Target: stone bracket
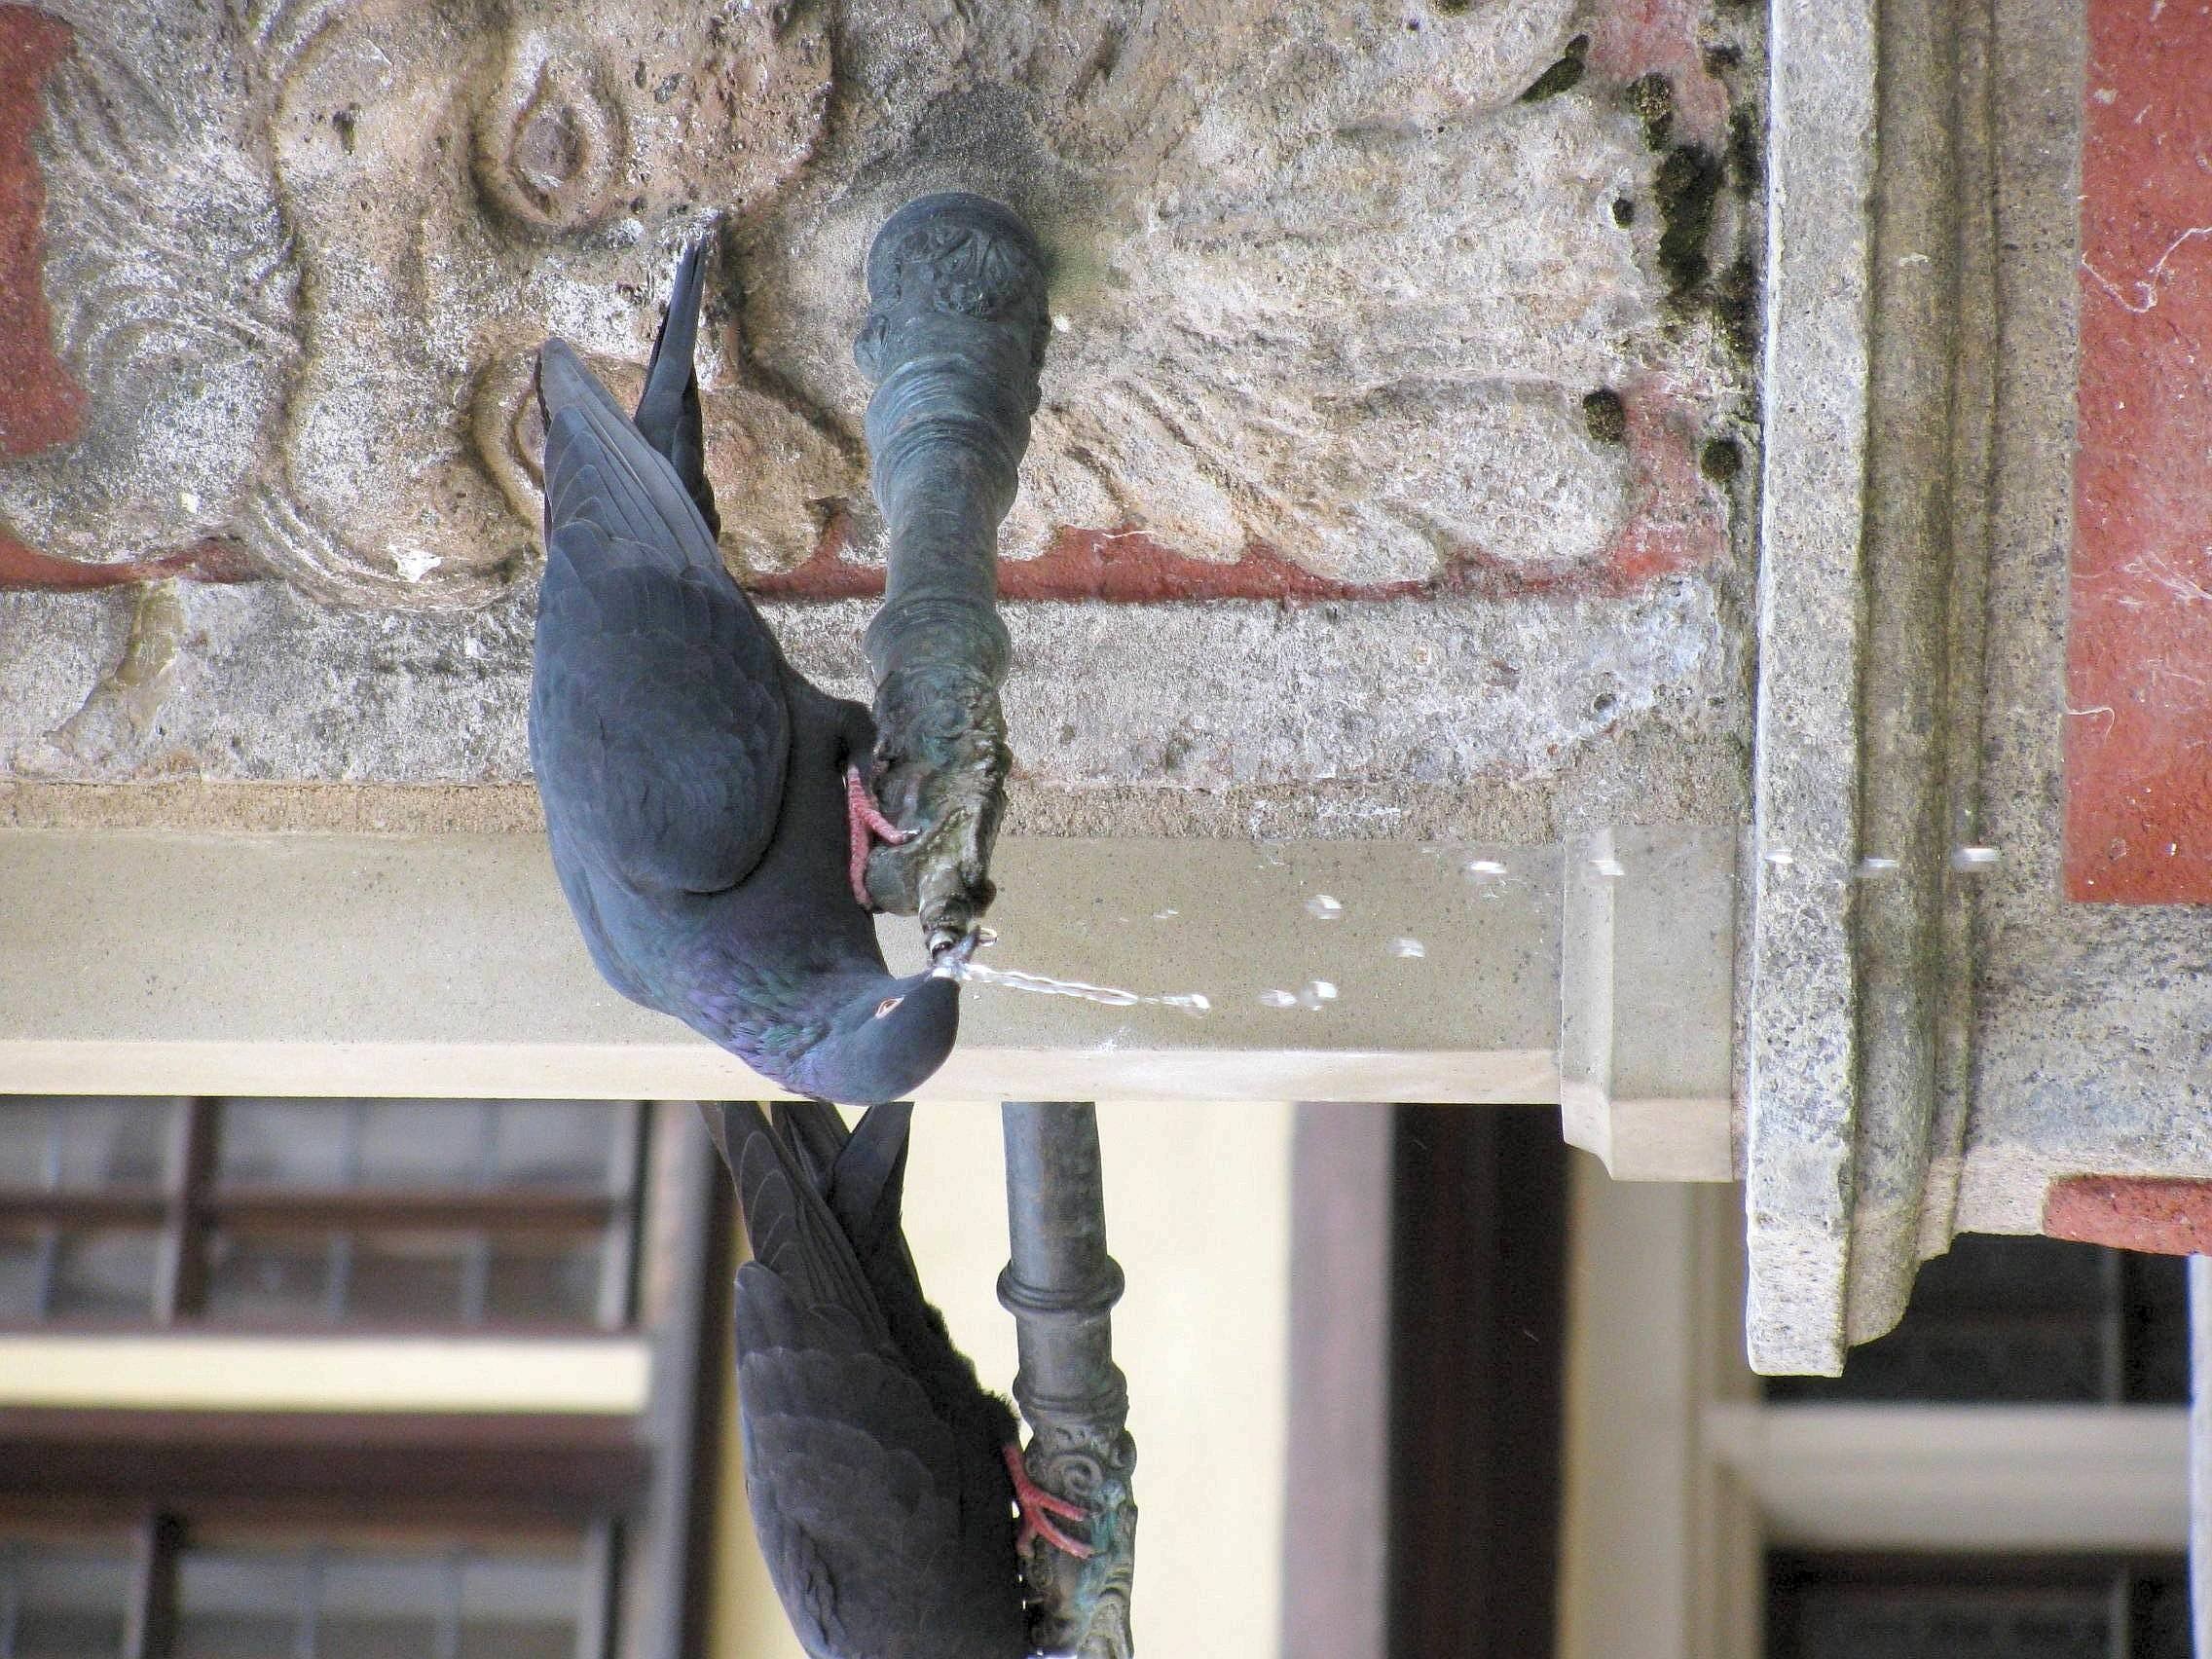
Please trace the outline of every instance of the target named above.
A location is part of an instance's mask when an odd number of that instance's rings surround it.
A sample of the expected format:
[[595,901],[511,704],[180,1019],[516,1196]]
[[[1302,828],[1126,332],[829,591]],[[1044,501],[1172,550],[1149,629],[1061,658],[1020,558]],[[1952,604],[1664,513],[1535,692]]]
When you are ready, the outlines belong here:
[[1607,828],[1567,841],[1562,881],[1560,1053],[1562,1124],[1565,1139],[1597,1155],[1615,1180],[1728,1181],[1736,1175],[1729,1034],[1734,927],[1734,834],[1722,830],[1691,835]]

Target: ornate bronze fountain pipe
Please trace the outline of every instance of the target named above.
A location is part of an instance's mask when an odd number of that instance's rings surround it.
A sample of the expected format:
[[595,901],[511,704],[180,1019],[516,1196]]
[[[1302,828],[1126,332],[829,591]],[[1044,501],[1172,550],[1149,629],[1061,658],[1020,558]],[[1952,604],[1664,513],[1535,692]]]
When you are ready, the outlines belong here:
[[878,792],[887,812],[915,838],[872,853],[866,876],[870,894],[884,909],[917,914],[934,957],[973,933],[995,892],[987,872],[1011,763],[999,692],[1010,663],[1010,639],[996,612],[996,530],[1014,501],[1049,332],[1044,257],[1033,236],[1012,209],[979,196],[957,192],[926,196],[902,206],[878,232],[866,264],[871,310],[854,350],[858,365],[876,387],[866,414],[872,488],[890,535],[886,600],[866,631],[866,647],[876,683]]
[[1092,1556],[1081,1561],[1048,1548],[1034,1548],[1022,1565],[1039,1610],[1032,1637],[1039,1652],[1078,1654],[1081,1659],[1124,1659],[1133,1652],[1130,1617],[1136,1511],[1130,1488],[1136,1450],[1126,1429],[1127,1398],[1124,1377],[1112,1359],[1111,1310],[1124,1289],[1124,1274],[1107,1251],[1095,1107],[1083,1102],[1008,1102],[1003,1104],[1011,1260],[999,1282],[998,1297],[1016,1320],[1019,1367],[1013,1393],[1033,1434],[1026,1457],[1031,1478],[1047,1490],[1089,1508]]

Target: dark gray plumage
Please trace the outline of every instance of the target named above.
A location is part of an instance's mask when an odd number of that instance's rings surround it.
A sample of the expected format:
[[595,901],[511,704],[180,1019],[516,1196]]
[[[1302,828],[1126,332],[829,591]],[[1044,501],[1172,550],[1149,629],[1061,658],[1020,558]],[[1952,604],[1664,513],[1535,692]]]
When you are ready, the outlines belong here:
[[[818,1659],[1011,1659],[1028,1651],[1011,1468],[1016,1419],[1005,1401],[984,1391],[922,1292],[899,1215],[911,1104],[876,1106],[849,1135],[833,1108],[805,1101],[776,1106],[773,1125],[755,1104],[705,1106],[709,1124],[733,1171],[755,1257],[737,1274],[734,1325],[749,1500],[770,1576],[803,1646]],[[1080,1514],[1072,1506],[1045,1500],[1053,1513]]]
[[682,1019],[785,1088],[833,1100],[870,1104],[903,1096],[940,1065],[956,1037],[958,983],[947,977],[889,975],[868,914],[851,890],[872,803],[853,794],[872,765],[873,722],[865,707],[822,693],[787,663],[773,635],[719,557],[693,362],[705,239],[684,252],[634,424],[563,341],[546,342],[536,380],[545,422],[545,572],[540,592],[530,719],[531,753],[561,882],[598,969],[624,996]]

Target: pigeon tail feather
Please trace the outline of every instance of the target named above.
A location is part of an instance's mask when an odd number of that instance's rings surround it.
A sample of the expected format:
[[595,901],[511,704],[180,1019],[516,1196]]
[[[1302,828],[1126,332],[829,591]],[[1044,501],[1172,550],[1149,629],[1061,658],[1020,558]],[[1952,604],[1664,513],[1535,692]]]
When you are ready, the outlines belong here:
[[704,468],[703,423],[694,356],[703,290],[703,266],[715,233],[711,225],[687,244],[677,268],[668,305],[648,361],[645,383],[633,419],[643,437],[670,461],[710,530],[719,537],[720,525],[712,487]]
[[903,1181],[913,1108],[911,1100],[882,1104],[866,1113],[837,1158],[830,1200],[864,1265],[891,1242],[906,1260],[902,1221]]
[[842,1117],[830,1104],[816,1098],[775,1102],[770,1110],[774,1125],[804,1163],[818,1191],[830,1194],[836,1161],[850,1137]]

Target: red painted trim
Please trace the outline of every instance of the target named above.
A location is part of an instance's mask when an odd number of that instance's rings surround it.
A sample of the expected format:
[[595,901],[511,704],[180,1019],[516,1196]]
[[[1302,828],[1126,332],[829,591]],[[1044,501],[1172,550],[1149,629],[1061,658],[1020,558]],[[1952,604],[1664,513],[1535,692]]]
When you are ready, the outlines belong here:
[[2198,0],[2153,6],[2132,0],[2091,0],[2083,166],[2079,440],[2067,676],[2065,880],[2069,899],[2117,903],[2212,903],[2212,170],[2205,159],[2212,119],[2212,10]]
[[1611,0],[1593,9],[1587,19],[1590,44],[1587,59],[1591,74],[1602,82],[1619,88],[1654,72],[1668,78],[1676,120],[1669,138],[1718,147],[1730,108],[1727,88],[1708,69],[1703,31],[1710,9],[1702,0]]
[[129,585],[152,580],[174,578],[214,583],[234,583],[260,579],[263,573],[239,544],[217,537],[205,538],[182,550],[151,559],[106,564],[83,564],[42,553],[0,531],[0,591],[27,589],[73,591]]
[[[1249,601],[1367,603],[1472,594],[1496,600],[1619,595],[1640,591],[1665,576],[1715,561],[1728,549],[1727,511],[1718,492],[1702,479],[1697,459],[1700,434],[1691,408],[1660,383],[1648,382],[1622,391],[1631,472],[1629,517],[1597,561],[1530,570],[1471,547],[1456,549],[1433,578],[1374,583],[1348,582],[1317,574],[1263,543],[1248,544],[1234,561],[1199,560],[1161,544],[1130,525],[1112,530],[1061,529],[1046,552],[1033,559],[1000,561],[1000,597],[1009,602],[1152,604]],[[747,587],[763,598],[816,601],[880,597],[884,571],[850,559],[846,525],[833,520],[810,559],[791,571],[751,577]]]
[[30,140],[43,116],[41,90],[47,76],[73,49],[74,31],[56,18],[21,6],[0,4],[0,457],[28,455],[74,440],[83,430],[88,399],[55,356],[42,280],[44,188]]
[[2089,1176],[2069,1177],[2053,1183],[2046,1196],[2043,1231],[2050,1236],[2150,1253],[2183,1255],[2212,1253],[2212,1181],[2142,1177]]

